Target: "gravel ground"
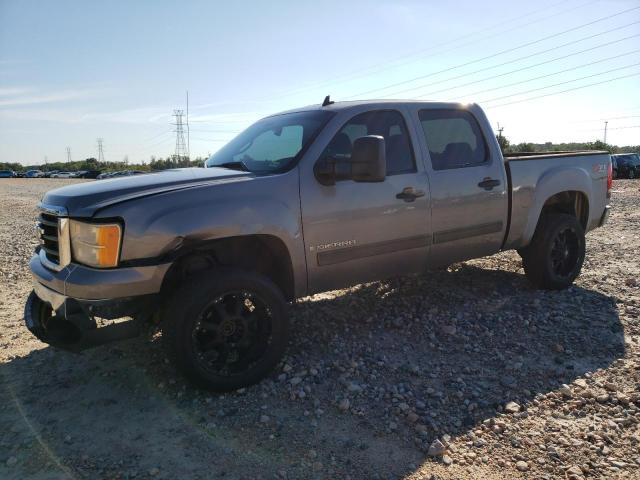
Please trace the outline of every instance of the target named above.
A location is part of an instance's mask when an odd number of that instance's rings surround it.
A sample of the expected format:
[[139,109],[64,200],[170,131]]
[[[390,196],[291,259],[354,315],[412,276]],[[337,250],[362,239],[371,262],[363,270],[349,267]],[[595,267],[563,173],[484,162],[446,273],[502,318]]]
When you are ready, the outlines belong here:
[[358,479],[551,478],[640,478],[640,181],[615,180],[610,223],[587,236],[587,260],[575,286],[563,292],[536,292],[525,280],[518,255],[512,252],[454,265],[446,271],[367,284],[306,298],[292,307],[293,339],[284,363],[263,383],[228,395],[214,395],[191,388],[164,358],[157,331],[149,330],[144,337],[88,351],[78,355],[54,350],[34,339],[22,324],[23,303],[31,288],[27,263],[34,246],[35,204],[46,190],[73,180],[15,179],[0,184],[0,479],[103,478]]

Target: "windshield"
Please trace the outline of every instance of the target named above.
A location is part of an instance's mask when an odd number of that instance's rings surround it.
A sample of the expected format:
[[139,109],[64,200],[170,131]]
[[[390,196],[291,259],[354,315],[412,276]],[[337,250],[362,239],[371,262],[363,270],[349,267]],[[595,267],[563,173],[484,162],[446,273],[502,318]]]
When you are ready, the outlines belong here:
[[285,170],[294,163],[331,117],[334,113],[326,111],[315,110],[271,116],[260,120],[248,128],[210,157],[206,162],[206,167],[223,167],[250,171],[256,173],[274,173]]

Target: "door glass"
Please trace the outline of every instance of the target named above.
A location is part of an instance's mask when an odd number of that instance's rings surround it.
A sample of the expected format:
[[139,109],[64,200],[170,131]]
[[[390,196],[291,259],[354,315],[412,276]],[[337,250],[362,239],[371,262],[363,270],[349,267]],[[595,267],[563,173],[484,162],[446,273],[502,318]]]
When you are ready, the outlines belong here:
[[469,112],[462,110],[429,109],[420,111],[419,116],[430,154],[433,170],[444,170],[478,165],[488,162],[488,157],[486,143],[477,121]]
[[415,162],[410,140],[403,117],[398,111],[376,111],[368,112],[357,115],[348,121],[334,137],[322,154],[321,158],[332,158],[338,160],[346,161],[350,159],[354,141],[358,138],[369,135],[378,135],[384,137],[385,142],[387,169],[387,175],[401,174],[415,171]]

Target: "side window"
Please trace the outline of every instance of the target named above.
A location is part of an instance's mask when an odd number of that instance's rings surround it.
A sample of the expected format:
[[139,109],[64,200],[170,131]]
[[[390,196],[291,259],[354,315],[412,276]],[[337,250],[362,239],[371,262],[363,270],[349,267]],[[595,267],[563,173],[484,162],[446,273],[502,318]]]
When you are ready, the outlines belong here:
[[443,170],[480,165],[488,161],[488,153],[484,137],[476,120],[468,111],[460,110],[430,109],[432,110],[420,110],[419,117],[430,154],[433,170]]
[[385,138],[387,170],[387,175],[415,172],[415,162],[410,140],[404,119],[398,111],[376,111],[368,112],[357,115],[347,122],[334,137],[324,151],[322,157],[331,157],[337,159],[347,160],[351,158],[351,153],[354,141],[358,138],[368,135],[379,135]]

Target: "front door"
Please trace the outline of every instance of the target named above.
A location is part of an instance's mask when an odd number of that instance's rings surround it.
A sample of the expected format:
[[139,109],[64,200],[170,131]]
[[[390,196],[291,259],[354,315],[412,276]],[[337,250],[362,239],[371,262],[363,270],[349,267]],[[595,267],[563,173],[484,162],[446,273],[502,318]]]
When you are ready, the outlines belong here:
[[301,202],[309,288],[312,293],[390,276],[396,274],[423,270],[426,265],[431,234],[429,224],[429,187],[424,169],[416,160],[413,145],[403,113],[398,110],[364,111],[352,117],[339,127],[318,158],[331,157],[348,163],[355,138],[367,135],[382,135],[385,139],[387,167],[387,176],[382,183],[360,183],[349,180],[338,180],[334,186],[322,186],[313,176],[313,162],[309,162],[301,171]]

